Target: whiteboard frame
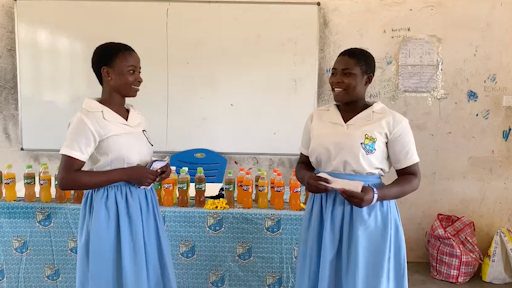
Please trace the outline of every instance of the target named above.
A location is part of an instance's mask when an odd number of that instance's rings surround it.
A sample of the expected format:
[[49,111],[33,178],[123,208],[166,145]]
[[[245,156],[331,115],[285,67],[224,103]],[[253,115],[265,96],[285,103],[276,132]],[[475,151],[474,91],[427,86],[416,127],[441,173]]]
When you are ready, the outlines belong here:
[[[59,149],[24,149],[23,143],[22,107],[20,73],[20,60],[18,32],[18,19],[17,2],[31,2],[35,0],[14,0],[15,38],[16,52],[17,88],[18,108],[19,130],[20,151],[45,152],[59,152]],[[231,0],[223,1],[209,1],[193,0],[189,1],[185,0],[151,0],[147,1],[139,0],[110,0],[107,2],[157,2],[180,3],[219,4],[250,4],[273,5],[312,5],[321,6],[321,2],[297,2],[275,1],[235,1]],[[222,155],[235,156],[243,156],[247,155],[254,156],[297,156],[301,153],[255,153],[223,152]],[[319,59],[320,27],[319,22],[317,22],[317,37],[316,41],[317,59]],[[75,2],[79,1],[98,2],[106,2],[102,0],[48,0],[51,1],[60,1],[65,2],[70,1]],[[182,151],[154,151],[154,154],[174,154]],[[313,105],[313,110],[317,108],[319,98],[315,97]],[[320,12],[317,8],[317,20],[320,16]],[[319,71],[319,61],[317,61],[316,70]],[[320,78],[318,75],[317,80],[317,89]],[[38,2],[43,2],[46,0],[38,0]],[[169,60],[167,57],[167,64]]]

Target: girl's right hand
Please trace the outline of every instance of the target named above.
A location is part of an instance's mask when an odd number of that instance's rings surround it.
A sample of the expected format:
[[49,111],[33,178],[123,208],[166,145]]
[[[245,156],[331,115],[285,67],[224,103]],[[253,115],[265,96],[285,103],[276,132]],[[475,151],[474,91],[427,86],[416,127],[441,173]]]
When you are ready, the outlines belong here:
[[155,183],[159,176],[159,172],[149,169],[144,166],[134,166],[123,169],[122,173],[124,174],[125,181],[141,187],[150,186]]
[[325,193],[329,192],[333,189],[329,187],[325,184],[330,184],[330,180],[327,179],[317,175],[313,173],[311,173],[306,179],[305,187],[308,192],[316,194],[321,193]]

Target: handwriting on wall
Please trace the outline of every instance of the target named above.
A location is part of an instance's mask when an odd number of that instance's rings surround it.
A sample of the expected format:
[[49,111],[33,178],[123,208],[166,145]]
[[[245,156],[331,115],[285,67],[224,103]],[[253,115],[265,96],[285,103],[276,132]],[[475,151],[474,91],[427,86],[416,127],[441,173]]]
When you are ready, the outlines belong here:
[[476,118],[477,117],[481,116],[483,119],[488,120],[490,115],[490,110],[488,109],[486,109],[481,112],[476,114]]
[[497,75],[495,74],[491,74],[486,78],[488,79],[484,80],[484,83],[488,83],[489,81],[489,84],[497,85]]
[[507,92],[508,88],[509,87],[502,87],[488,86],[484,86],[484,91],[490,93],[502,93]]
[[411,31],[411,28],[409,27],[394,27],[392,28],[387,30],[383,30],[383,34],[388,34],[389,31],[390,37],[392,39],[398,39],[403,38],[408,36]]
[[478,95],[475,91],[471,90],[468,90],[467,93],[467,99],[468,103],[473,102],[477,102],[478,100]]
[[503,138],[505,142],[508,141],[510,134],[512,130],[510,126],[509,126],[508,130],[503,130],[502,135]]

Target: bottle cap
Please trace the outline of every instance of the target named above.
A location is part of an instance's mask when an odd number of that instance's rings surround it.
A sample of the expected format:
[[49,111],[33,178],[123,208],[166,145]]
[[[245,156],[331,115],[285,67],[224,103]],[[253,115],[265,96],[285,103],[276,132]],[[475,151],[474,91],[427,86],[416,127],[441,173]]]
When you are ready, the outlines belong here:
[[282,173],[280,171],[279,173],[278,171],[277,176],[282,177]]
[[242,167],[240,168],[239,169],[240,172],[242,172],[246,170]]
[[198,167],[197,169],[197,173],[200,174],[204,174],[204,171],[202,167]]
[[4,167],[7,169],[11,169],[12,168],[12,164],[8,164]]
[[259,173],[263,172],[263,169],[262,168],[258,168],[257,170]]
[[183,167],[180,171],[181,174],[185,174],[186,172],[186,171]]
[[251,176],[251,171],[247,171],[246,174],[247,176]]
[[262,171],[261,174],[261,176],[265,176],[268,174],[264,171]]
[[273,172],[277,174],[279,171],[279,170],[275,168],[274,170],[273,168]]
[[230,170],[226,173],[231,176],[232,174],[233,176],[233,171]]
[[29,170],[27,169],[32,169],[33,168],[32,165],[26,165],[26,169]]

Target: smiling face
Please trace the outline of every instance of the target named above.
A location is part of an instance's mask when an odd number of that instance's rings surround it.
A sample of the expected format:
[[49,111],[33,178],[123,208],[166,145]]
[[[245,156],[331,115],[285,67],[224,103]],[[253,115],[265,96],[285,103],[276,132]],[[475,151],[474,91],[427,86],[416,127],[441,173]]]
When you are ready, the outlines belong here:
[[127,52],[119,55],[114,62],[111,67],[104,66],[102,69],[103,78],[105,83],[107,83],[112,91],[124,97],[131,98],[136,97],[142,83],[140,59],[138,55],[134,52]]
[[360,67],[356,61],[346,56],[339,56],[335,62],[329,80],[335,102],[341,104],[364,100],[367,87],[371,84],[374,75],[364,75]]

